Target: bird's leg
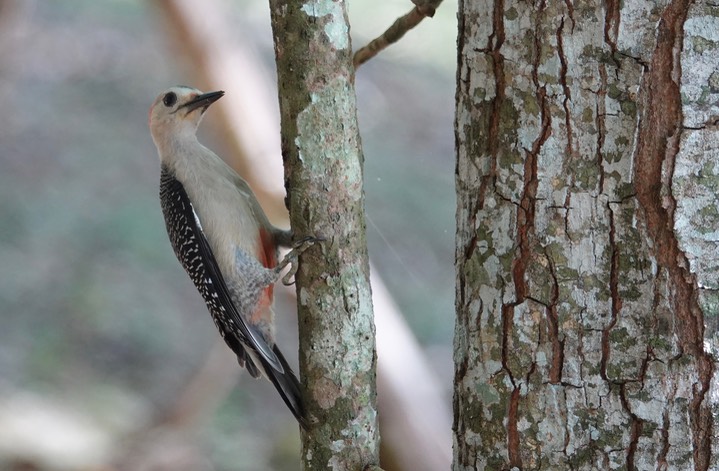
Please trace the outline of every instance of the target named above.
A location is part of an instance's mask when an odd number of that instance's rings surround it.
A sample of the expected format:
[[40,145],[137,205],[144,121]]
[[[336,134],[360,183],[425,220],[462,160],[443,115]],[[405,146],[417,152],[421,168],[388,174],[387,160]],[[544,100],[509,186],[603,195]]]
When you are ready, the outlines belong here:
[[275,268],[276,273],[278,274],[288,265],[290,265],[290,269],[286,275],[282,279],[282,283],[287,286],[291,286],[294,282],[290,280],[296,273],[299,267],[297,261],[299,255],[316,243],[325,239],[314,237],[306,237],[294,243],[291,250]]

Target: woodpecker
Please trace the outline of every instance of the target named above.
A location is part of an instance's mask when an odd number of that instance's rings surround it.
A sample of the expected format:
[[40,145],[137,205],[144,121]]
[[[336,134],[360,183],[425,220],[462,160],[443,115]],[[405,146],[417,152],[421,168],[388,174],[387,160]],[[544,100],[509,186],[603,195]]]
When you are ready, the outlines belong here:
[[301,425],[306,425],[298,380],[274,341],[273,322],[273,285],[281,276],[282,269],[291,264],[291,270],[282,280],[286,283],[296,270],[297,256],[319,239],[308,238],[296,243],[288,255],[278,264],[278,245],[291,246],[292,234],[272,226],[248,184],[218,156],[199,142],[196,136],[198,125],[209,106],[224,95],[223,91],[204,93],[191,87],[175,86],[160,94],[149,109],[149,127],[161,162],[160,200],[169,238],[176,256],[202,296],[214,322],[224,340],[236,355],[239,363],[255,378],[263,375],[272,383]]

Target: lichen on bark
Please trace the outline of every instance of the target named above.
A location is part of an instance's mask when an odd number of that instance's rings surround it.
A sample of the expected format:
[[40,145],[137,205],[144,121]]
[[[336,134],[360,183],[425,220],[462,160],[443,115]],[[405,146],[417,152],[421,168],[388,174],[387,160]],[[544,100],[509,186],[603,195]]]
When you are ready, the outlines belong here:
[[[684,89],[707,109],[718,106],[711,89],[711,70],[686,51],[684,25],[691,25],[689,39],[701,45],[702,55],[713,48],[691,38],[710,34],[707,8],[678,1],[649,5],[646,2],[606,2],[606,4],[539,1],[529,10],[514,1],[460,2],[457,119],[457,327],[455,332],[455,469],[709,469],[717,466],[709,436],[715,435],[716,398],[707,393],[716,381],[716,362],[705,348],[716,334],[703,328],[717,297],[705,296],[713,275],[697,278],[690,269],[716,265],[716,242],[707,226],[717,212],[715,192],[700,189],[713,183],[712,147],[706,133],[716,132],[706,121],[690,134],[681,126],[689,104]],[[680,61],[697,62],[696,69],[685,75]],[[695,76],[708,86],[688,87]],[[689,151],[691,137],[704,143]],[[706,258],[698,260],[692,254],[692,246]],[[701,226],[689,232],[682,230],[694,222]]]
[[291,223],[296,239],[309,235],[325,238],[319,245],[303,254],[297,277],[300,342],[300,369],[310,427],[303,433],[302,469],[355,470],[378,464],[379,436],[376,409],[375,368],[376,364],[375,337],[364,221],[363,160],[357,123],[349,26],[344,2],[327,0],[292,2],[270,0],[278,75],[282,132],[282,146]]

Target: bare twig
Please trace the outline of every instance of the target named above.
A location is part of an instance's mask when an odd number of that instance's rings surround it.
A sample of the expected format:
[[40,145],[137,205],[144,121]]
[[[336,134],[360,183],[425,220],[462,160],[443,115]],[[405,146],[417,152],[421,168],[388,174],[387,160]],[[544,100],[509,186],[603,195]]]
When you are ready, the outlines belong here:
[[416,5],[410,12],[399,18],[380,36],[356,52],[353,59],[355,69],[376,55],[391,44],[396,42],[404,36],[404,34],[421,22],[426,17],[433,17],[438,6],[442,0],[411,0]]

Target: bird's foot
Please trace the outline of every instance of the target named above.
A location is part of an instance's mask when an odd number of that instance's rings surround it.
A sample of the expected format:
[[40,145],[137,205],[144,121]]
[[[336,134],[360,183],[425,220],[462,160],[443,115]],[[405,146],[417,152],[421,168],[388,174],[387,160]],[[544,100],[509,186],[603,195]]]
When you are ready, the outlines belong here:
[[289,264],[291,269],[282,277],[282,283],[287,286],[294,284],[292,279],[298,270],[299,267],[298,260],[299,255],[316,243],[323,241],[325,240],[322,238],[308,236],[292,244],[292,248],[277,267],[278,272],[285,268]]

